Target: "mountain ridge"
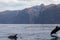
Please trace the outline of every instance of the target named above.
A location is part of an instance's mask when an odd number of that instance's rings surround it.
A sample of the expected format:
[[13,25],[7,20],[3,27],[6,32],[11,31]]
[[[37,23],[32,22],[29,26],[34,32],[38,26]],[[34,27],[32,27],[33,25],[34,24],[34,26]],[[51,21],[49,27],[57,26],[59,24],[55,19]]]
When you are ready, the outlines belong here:
[[32,8],[27,8],[23,10],[19,10],[11,11],[7,10],[7,11],[0,12],[0,24],[60,24],[60,4],[56,5],[57,4],[52,4],[48,5],[40,4],[42,5],[31,7]]

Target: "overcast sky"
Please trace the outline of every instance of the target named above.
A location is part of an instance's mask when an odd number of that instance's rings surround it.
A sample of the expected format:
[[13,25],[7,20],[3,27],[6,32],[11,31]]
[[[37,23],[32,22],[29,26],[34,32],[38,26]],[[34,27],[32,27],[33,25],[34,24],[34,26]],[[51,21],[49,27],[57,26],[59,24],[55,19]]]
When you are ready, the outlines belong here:
[[46,5],[51,4],[59,4],[60,2],[60,0],[0,0],[0,11],[7,10],[20,10],[26,8],[33,7],[31,6],[39,5],[43,3]]

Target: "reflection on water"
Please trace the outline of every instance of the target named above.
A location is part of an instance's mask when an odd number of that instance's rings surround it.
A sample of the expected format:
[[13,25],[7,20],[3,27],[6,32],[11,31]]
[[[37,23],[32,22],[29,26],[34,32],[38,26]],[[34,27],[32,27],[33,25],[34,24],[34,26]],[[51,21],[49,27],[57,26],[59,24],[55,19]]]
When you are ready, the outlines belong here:
[[58,37],[54,37],[56,38],[52,38],[51,40],[60,40],[60,38]]
[[60,38],[56,37],[55,38],[47,39],[45,39],[35,38],[35,40],[60,40]]
[[50,39],[52,40],[57,40],[59,38],[56,37],[54,38]]

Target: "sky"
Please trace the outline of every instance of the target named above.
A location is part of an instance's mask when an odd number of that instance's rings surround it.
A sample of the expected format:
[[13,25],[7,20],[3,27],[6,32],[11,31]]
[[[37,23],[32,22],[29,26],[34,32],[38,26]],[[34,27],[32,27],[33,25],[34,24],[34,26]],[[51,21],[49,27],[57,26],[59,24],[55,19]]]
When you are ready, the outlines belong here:
[[34,6],[42,4],[42,3],[46,5],[53,4],[60,4],[60,0],[0,0],[0,11],[11,10],[20,10]]

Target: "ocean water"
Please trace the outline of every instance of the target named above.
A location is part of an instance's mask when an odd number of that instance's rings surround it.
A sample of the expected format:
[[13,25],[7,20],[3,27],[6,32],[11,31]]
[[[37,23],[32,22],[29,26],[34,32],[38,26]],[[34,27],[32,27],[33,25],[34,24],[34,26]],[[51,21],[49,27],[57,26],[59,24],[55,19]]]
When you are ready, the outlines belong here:
[[[11,40],[13,39],[9,39],[8,36],[11,35],[18,34],[17,37],[18,37],[17,40],[60,40],[60,37],[56,38],[54,38],[50,36],[50,32],[57,26],[60,26],[60,24],[0,24],[0,40]],[[59,34],[60,34],[60,33],[59,32]]]

